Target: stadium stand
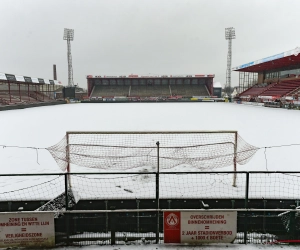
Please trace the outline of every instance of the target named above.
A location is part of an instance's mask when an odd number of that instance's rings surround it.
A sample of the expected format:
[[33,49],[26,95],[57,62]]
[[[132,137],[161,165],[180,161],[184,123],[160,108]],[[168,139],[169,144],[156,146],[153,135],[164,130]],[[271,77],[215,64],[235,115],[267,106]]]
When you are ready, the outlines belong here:
[[55,93],[57,89],[61,88],[60,82],[56,80],[47,80],[49,79],[31,77],[4,73],[0,73],[0,100],[1,110],[7,110],[5,106],[13,106],[16,108],[23,106],[23,109],[25,106],[30,107],[39,106],[52,105],[56,102],[55,97]]
[[143,86],[133,85],[130,87],[129,96],[147,96],[147,86],[145,85]]
[[33,86],[34,85],[16,84],[10,84],[9,88],[6,83],[1,83],[0,86],[0,98],[2,99],[1,103],[6,105],[19,104],[33,103],[40,102],[46,102],[53,101],[53,99],[43,93],[39,91],[39,87]]
[[271,88],[278,83],[276,82],[269,84],[265,83],[261,84],[256,84],[252,87],[241,93],[240,96],[242,98],[254,98],[260,95],[265,91]]
[[141,86],[136,85],[132,85],[130,91],[130,96],[148,97],[161,96],[170,96],[170,90],[169,85],[139,85]]
[[169,100],[169,98],[178,97],[175,99],[181,99],[183,98],[188,99],[194,97],[210,97],[214,95],[214,91],[213,80],[214,76],[213,74],[207,75],[202,74],[192,75],[168,75],[142,76],[130,74],[132,75],[113,76],[99,75],[87,75],[87,95],[90,100],[100,100],[104,98],[109,100],[114,97],[127,98],[127,100],[134,100],[131,98],[136,98],[136,100],[154,100],[154,98],[158,98],[160,100]]
[[238,97],[244,100],[251,99],[259,102],[263,102],[275,100],[283,102],[287,100],[298,105],[299,100],[300,80],[300,57],[299,48],[297,48],[292,50],[281,53],[258,60],[247,63],[234,68],[232,70],[239,72],[239,85],[238,89],[239,93]]
[[128,96],[129,92],[129,86],[119,86],[99,85],[95,85],[92,93],[92,97],[96,97],[113,96]]
[[91,97],[112,97],[116,96],[141,97],[156,97],[176,95],[187,97],[198,96],[208,96],[210,95],[205,85],[185,85],[142,85],[120,86],[112,86],[104,85],[100,86],[98,85],[94,86],[94,88],[92,92]]
[[300,80],[284,80],[282,81],[281,81],[277,84],[274,85],[270,88],[269,88],[260,95],[267,96],[282,97],[300,88]]
[[171,89],[172,95],[178,95],[186,97],[197,96],[209,96],[209,93],[205,85],[171,85]]

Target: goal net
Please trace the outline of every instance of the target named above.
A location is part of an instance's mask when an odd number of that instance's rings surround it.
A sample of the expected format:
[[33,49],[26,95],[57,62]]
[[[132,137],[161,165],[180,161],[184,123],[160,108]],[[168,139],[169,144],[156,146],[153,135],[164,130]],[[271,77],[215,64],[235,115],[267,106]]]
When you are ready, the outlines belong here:
[[198,170],[207,171],[218,168],[233,166],[236,171],[236,164],[244,164],[248,162],[258,149],[258,148],[247,143],[238,135],[237,131],[198,131],[184,132],[180,131],[178,132],[67,132],[65,137],[57,144],[47,148],[56,161],[61,170],[66,171],[70,171],[70,164],[84,167],[111,170],[125,170],[139,168],[141,167],[149,170],[160,171],[177,167],[186,166],[190,166]]

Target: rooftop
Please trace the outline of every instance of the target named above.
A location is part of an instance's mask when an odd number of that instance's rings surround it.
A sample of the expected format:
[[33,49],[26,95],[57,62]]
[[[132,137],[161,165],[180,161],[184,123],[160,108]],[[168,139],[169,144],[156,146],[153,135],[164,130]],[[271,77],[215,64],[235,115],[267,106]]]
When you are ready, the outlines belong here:
[[284,52],[271,56],[261,59],[244,64],[237,67],[232,68],[233,71],[248,72],[257,72],[270,71],[278,69],[290,69],[294,68],[298,66],[299,68],[300,60],[300,47],[295,47],[297,48]]

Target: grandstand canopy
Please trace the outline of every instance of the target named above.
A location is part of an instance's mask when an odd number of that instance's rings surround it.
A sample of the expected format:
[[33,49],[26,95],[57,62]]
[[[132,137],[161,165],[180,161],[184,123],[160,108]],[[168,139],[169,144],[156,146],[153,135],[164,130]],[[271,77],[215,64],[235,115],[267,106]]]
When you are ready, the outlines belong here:
[[2,73],[0,71],[0,81],[9,82],[20,83],[24,83],[49,84],[60,84],[62,83],[56,80],[51,80],[43,78],[39,78],[26,76],[12,74]]
[[87,75],[87,78],[130,78],[128,79],[133,78],[212,78],[216,75],[212,74],[198,74],[184,75],[186,74],[178,75],[142,75],[132,74],[130,75],[121,75],[117,76],[105,75]]
[[246,72],[260,72],[275,71],[279,69],[290,69],[299,68],[300,62],[300,49],[298,46],[297,48],[271,56],[258,60],[254,61],[232,68],[233,71]]

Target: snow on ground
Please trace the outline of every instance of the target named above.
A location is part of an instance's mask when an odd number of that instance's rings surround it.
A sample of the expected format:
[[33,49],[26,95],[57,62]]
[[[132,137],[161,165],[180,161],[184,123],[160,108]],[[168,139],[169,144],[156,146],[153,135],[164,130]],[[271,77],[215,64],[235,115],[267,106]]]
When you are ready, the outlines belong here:
[[176,249],[185,250],[218,250],[222,249],[239,250],[257,250],[261,249],[265,250],[269,249],[273,250],[280,249],[294,250],[299,249],[299,246],[283,245],[240,245],[226,244],[212,245],[192,246],[171,244],[167,245],[160,244],[158,245],[132,245],[118,246],[120,245],[114,246],[95,246],[73,247],[58,247],[54,249],[59,250],[78,250],[76,249],[85,250],[142,250],[140,249],[147,250],[178,250]]
[[[103,103],[99,104],[74,104],[33,108],[0,112],[0,145],[33,146],[31,147],[45,148],[55,144],[61,140],[67,131],[176,131],[181,130],[185,131],[194,130],[237,130],[242,138],[247,142],[258,147],[296,144],[300,143],[300,134],[297,130],[300,123],[300,112],[296,110],[274,109],[257,106],[248,106],[229,103]],[[1,174],[18,173],[62,173],[55,161],[46,150],[20,149],[0,147]],[[300,171],[298,157],[300,146],[277,147],[259,150],[247,164],[238,166],[239,171]],[[264,175],[259,177],[260,181],[266,183],[263,187],[265,193],[272,195],[287,195],[291,198],[298,195],[298,176],[276,176],[276,184],[272,179],[274,175],[268,178]],[[130,181],[124,182],[124,186],[118,187],[113,182],[110,190],[122,189],[121,197],[125,198],[140,197],[146,194],[150,197],[155,193],[151,190],[152,182],[143,180],[143,185],[136,179],[141,177],[130,177]],[[244,183],[238,178],[239,189],[230,189],[232,176],[207,178],[203,186],[208,189],[215,185],[215,192],[222,196],[235,194],[235,196],[244,195]],[[1,177],[1,193],[27,187],[57,178],[56,176],[46,177]],[[169,185],[170,190],[174,189],[178,183],[189,183],[188,179],[178,179],[173,175],[174,183]],[[98,170],[72,166],[72,172],[96,172]],[[55,180],[48,185],[56,188],[58,194],[65,189],[56,186]],[[232,170],[232,166],[214,170],[218,171]],[[90,187],[90,189],[82,191],[83,195],[90,192],[94,187]],[[283,188],[294,190],[293,192],[282,192]],[[139,190],[139,194],[128,192],[128,190]],[[260,195],[259,190],[255,190],[253,185],[252,192]],[[186,168],[186,171],[196,171],[191,168]],[[5,195],[1,194],[0,199],[5,199]],[[141,171],[141,169],[134,169],[131,171]],[[196,196],[199,189],[195,189]],[[199,183],[196,177],[195,182]],[[181,196],[185,196],[184,191]]]

